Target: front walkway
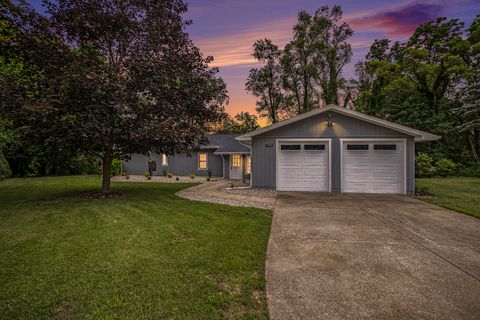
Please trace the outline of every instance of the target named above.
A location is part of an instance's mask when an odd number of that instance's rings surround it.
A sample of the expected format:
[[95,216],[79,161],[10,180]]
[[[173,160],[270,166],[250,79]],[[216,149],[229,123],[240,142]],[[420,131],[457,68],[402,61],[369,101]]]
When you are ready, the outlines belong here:
[[267,293],[270,315],[273,320],[282,319],[480,319],[480,220],[404,196],[384,195],[321,193],[278,193],[268,250],[266,269]]

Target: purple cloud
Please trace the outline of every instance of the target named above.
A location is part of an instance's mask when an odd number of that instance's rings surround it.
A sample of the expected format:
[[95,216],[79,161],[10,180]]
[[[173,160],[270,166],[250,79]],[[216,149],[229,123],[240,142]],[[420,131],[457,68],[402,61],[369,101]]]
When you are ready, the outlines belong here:
[[375,13],[351,19],[349,22],[353,27],[371,29],[384,32],[392,36],[408,36],[412,34],[419,25],[436,18],[440,15],[444,8],[441,4],[425,3],[413,3],[408,6],[393,10]]

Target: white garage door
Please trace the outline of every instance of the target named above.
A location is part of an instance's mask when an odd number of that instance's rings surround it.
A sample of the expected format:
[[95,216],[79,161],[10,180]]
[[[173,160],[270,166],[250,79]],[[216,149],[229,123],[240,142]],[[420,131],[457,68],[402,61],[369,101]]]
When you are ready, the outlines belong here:
[[308,141],[304,142],[293,142],[283,141],[278,144],[277,157],[277,189],[281,191],[329,191],[329,146],[328,142],[312,142]]
[[395,141],[394,142],[386,141],[351,142],[343,141],[342,188],[342,192],[381,193],[404,193],[404,156],[403,143]]

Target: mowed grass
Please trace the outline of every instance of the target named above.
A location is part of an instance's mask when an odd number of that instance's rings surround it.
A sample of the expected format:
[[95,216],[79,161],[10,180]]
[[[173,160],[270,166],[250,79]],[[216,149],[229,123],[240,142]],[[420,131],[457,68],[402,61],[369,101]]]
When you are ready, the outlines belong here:
[[182,184],[136,183],[121,182],[113,183],[113,191],[122,191],[127,194],[119,198],[89,199],[81,197],[81,193],[98,190],[101,182],[97,177],[62,177],[0,180],[0,319],[268,319],[265,292],[264,266],[271,221],[270,211],[210,204],[179,199],[173,193],[189,185]]
[[474,178],[456,177],[454,178],[422,178],[416,180],[417,187],[426,187],[428,191],[434,195],[430,197],[418,197],[422,200],[450,209],[476,217],[480,219],[480,178]]

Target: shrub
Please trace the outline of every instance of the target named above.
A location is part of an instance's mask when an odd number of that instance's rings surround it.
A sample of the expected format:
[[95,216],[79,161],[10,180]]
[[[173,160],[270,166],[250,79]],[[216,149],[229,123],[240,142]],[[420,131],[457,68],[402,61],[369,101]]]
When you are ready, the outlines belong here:
[[130,179],[129,178],[128,170],[125,170],[124,175],[126,179]]
[[234,188],[235,186],[232,182],[230,185],[230,188]]
[[193,173],[192,173],[188,176],[192,179],[196,178],[195,177],[195,174]]
[[11,176],[12,174],[12,172],[7,160],[6,160],[4,156],[0,151],[0,180],[5,179]]
[[456,171],[457,166],[452,160],[445,158],[440,158],[436,163],[436,171],[438,175],[445,177],[453,175]]
[[169,172],[168,171],[167,176],[168,178],[172,178],[173,176],[173,174]]
[[167,176],[168,174],[168,173],[167,169],[164,168],[163,170],[162,168],[162,172],[163,176]]
[[212,176],[212,171],[209,169],[207,172],[208,177],[211,178]]
[[243,178],[242,183],[245,184],[246,182],[245,178],[244,180]]
[[206,181],[210,181],[211,179],[212,178],[208,177],[207,176]]
[[147,180],[151,180],[151,176],[149,172],[145,172],[144,175]]
[[114,159],[112,162],[112,164],[110,172],[111,176],[115,176],[120,175],[121,171],[121,169],[122,161],[118,159]]
[[476,164],[469,166],[464,167],[459,170],[459,174],[460,176],[473,177],[480,177],[480,163],[476,163]]
[[416,175],[419,177],[430,177],[434,175],[436,171],[436,169],[433,165],[433,160],[431,156],[425,153],[418,153],[416,157]]
[[177,181],[179,181],[179,177],[177,175],[176,180]]

